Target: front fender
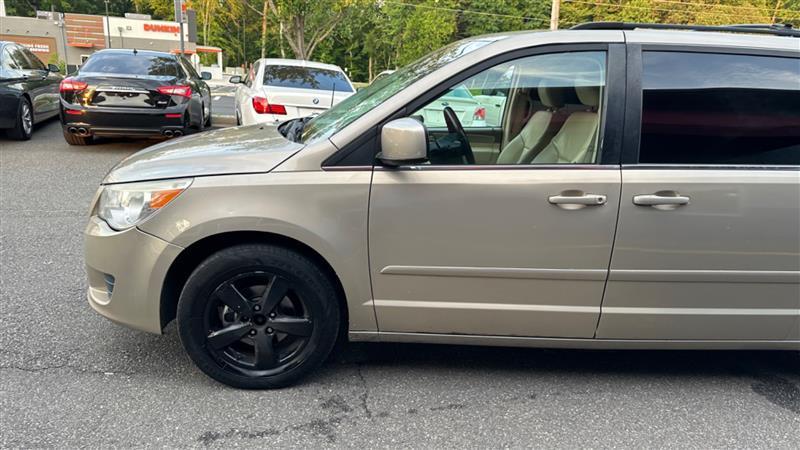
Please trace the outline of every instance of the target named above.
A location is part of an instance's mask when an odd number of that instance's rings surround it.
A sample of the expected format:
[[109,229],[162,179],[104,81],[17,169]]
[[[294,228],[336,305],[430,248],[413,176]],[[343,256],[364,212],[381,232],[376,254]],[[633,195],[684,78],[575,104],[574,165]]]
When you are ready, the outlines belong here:
[[205,177],[196,178],[191,187],[166,207],[140,226],[142,230],[175,245],[186,248],[203,239],[219,234],[244,231],[269,233],[287,237],[305,244],[323,257],[335,271],[344,289],[347,299],[351,331],[360,330],[377,330],[372,303],[367,252],[368,200],[371,173],[367,171],[355,172],[335,172],[315,171]]

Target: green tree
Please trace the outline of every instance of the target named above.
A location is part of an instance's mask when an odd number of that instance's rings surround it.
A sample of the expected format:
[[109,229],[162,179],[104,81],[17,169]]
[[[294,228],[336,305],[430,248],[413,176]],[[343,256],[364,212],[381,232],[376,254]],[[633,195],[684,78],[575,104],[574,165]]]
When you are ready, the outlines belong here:
[[[105,4],[103,0],[6,0],[6,13],[10,16],[21,16],[34,17],[37,10],[44,11],[69,12],[89,14],[105,14]],[[126,12],[130,12],[134,7],[132,0],[110,0],[109,7],[109,14],[121,16]]]
[[[227,66],[247,64],[260,57],[286,56],[332,63],[346,68],[353,81],[370,81],[380,71],[400,67],[433,50],[455,40],[477,35],[548,27],[551,1],[547,0],[187,0],[187,6],[197,11],[199,43],[223,48]],[[560,23],[561,29],[584,21],[620,21],[691,24],[788,23],[800,26],[800,0],[562,0]],[[36,9],[104,15],[105,5],[102,0],[6,0],[8,15],[34,16]],[[156,19],[173,20],[173,0],[110,0],[110,14],[119,16],[129,11],[150,14]]]
[[276,16],[283,25],[283,34],[297,59],[310,59],[318,45],[330,36],[333,31],[347,18],[354,7],[363,6],[364,2],[357,0],[267,0],[269,11]]

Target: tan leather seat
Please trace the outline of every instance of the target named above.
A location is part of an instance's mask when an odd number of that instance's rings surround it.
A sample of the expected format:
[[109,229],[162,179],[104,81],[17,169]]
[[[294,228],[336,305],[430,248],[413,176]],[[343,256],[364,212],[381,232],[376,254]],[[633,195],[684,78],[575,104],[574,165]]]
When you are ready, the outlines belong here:
[[564,164],[568,163],[577,164],[594,162],[596,151],[596,139],[599,122],[598,108],[600,97],[600,87],[594,86],[582,86],[574,88],[580,102],[588,107],[588,111],[578,111],[570,114],[559,131],[542,151],[533,158],[532,164]]
[[546,106],[548,110],[538,111],[531,116],[518,135],[503,148],[498,157],[496,164],[526,164],[545,146],[552,135],[551,128],[554,113],[560,108],[564,106],[565,88],[561,87],[551,87],[547,81],[543,81],[537,89],[540,101]]

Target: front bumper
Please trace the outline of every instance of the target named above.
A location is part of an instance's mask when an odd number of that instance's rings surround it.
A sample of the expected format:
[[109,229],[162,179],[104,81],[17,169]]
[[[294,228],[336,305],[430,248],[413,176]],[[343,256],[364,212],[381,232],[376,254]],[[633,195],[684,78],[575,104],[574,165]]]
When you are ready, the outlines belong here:
[[[66,128],[74,127],[88,129],[89,135],[102,136],[161,136],[167,130],[180,130],[185,132],[188,103],[164,109],[158,108],[149,109],[143,108],[101,107],[84,107],[66,104],[62,101],[60,116],[62,125]],[[67,114],[65,110],[80,111],[80,114]],[[173,114],[178,117],[166,117]]]
[[89,303],[94,310],[105,317],[121,324],[137,329],[158,334],[162,332],[160,313],[161,291],[167,270],[183,249],[133,227],[120,232],[113,230],[104,221],[93,215],[85,231],[85,257],[89,288],[87,295]]

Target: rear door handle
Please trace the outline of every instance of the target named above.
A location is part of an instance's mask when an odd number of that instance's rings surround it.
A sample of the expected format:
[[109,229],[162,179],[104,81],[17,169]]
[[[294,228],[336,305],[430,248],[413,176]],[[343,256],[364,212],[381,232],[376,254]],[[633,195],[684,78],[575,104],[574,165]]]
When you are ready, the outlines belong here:
[[607,196],[600,194],[586,194],[581,192],[571,191],[566,191],[559,194],[548,197],[548,202],[552,204],[568,210],[580,209],[589,206],[599,206],[604,205],[607,201]]
[[689,196],[684,196],[672,191],[660,191],[653,194],[649,194],[637,195],[633,197],[633,204],[640,206],[651,206],[657,209],[674,209],[680,206],[689,204],[690,200]]

